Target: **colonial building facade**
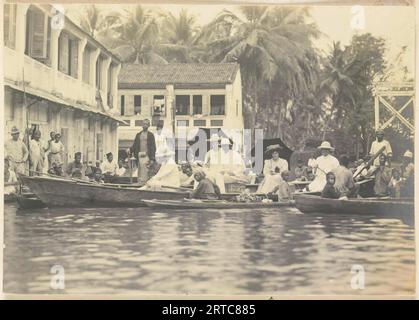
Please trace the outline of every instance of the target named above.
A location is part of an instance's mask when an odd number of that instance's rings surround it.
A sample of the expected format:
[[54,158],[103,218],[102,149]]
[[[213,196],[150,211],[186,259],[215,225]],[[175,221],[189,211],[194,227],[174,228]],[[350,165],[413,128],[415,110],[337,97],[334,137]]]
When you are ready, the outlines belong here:
[[151,131],[155,130],[155,126],[159,120],[163,120],[165,129],[170,130],[179,138],[180,131],[190,139],[198,129],[217,129],[242,131],[244,126],[242,111],[242,90],[240,70],[238,63],[226,63],[192,64],[177,64],[155,65],[123,64],[119,78],[118,101],[121,117],[126,123],[118,127],[120,150],[130,146],[136,134],[141,130],[142,120],[147,118],[152,121]]
[[23,132],[28,128],[38,128],[42,134],[42,139],[48,140],[50,131],[61,133],[66,150],[65,162],[71,161],[76,150],[82,152],[84,161],[102,160],[107,151],[117,152],[118,148],[117,126],[119,121],[116,115],[120,113],[114,100],[118,95],[118,76],[122,63],[102,45],[82,30],[55,7],[47,4],[4,4],[4,75],[5,97],[4,105],[5,137],[9,136],[12,127],[16,126]]

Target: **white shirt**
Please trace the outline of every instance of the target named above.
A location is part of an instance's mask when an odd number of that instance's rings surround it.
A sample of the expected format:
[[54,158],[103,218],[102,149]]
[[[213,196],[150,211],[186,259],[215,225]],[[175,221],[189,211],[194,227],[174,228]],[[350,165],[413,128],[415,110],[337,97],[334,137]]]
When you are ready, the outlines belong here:
[[119,166],[116,171],[116,175],[121,176],[123,176],[125,174],[126,170],[124,167],[119,168]]
[[339,167],[339,162],[334,156],[330,155],[324,156],[320,156],[313,161],[312,164],[315,167],[317,167],[316,172],[316,176],[314,180],[310,183],[309,188],[310,191],[322,191],[326,183],[326,173],[333,171]]
[[279,158],[277,160],[271,159],[266,160],[265,159],[263,172],[265,176],[271,174],[271,172],[275,172],[275,168],[278,168],[279,170],[278,174],[279,174],[284,171],[288,170],[288,163],[285,159]]
[[31,139],[29,143],[29,150],[31,159],[37,159],[44,158],[44,150],[43,145],[41,141],[36,141],[35,139]]
[[107,160],[106,160],[101,164],[101,169],[103,174],[104,173],[116,174],[117,168],[118,170],[118,165],[115,160],[112,160],[112,162],[110,162]]
[[[373,141],[371,147],[370,151],[370,155],[375,155],[382,147],[386,147],[385,148],[383,152],[387,157],[388,154],[392,154],[392,149],[390,143],[386,140],[383,139],[381,142],[376,141],[378,140]],[[379,165],[379,157],[377,157],[374,161],[374,165]]]
[[147,185],[152,186],[161,186],[180,187],[180,172],[177,165],[173,159],[169,159],[166,163],[162,164],[159,170],[156,175],[151,178],[147,183]]

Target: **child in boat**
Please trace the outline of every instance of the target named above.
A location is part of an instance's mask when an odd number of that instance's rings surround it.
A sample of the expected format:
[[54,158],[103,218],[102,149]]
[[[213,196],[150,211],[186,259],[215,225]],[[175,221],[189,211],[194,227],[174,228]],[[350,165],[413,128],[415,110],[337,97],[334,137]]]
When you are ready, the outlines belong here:
[[308,167],[304,165],[302,160],[303,159],[299,158],[297,160],[297,166],[294,170],[294,172],[296,180],[305,181],[307,180],[307,171]]
[[332,172],[330,172],[326,174],[326,184],[321,194],[322,199],[323,198],[338,199],[340,198],[340,194],[336,187],[335,186],[336,177],[334,173]]
[[392,177],[388,186],[390,195],[395,198],[400,198],[400,189],[402,180],[400,171],[396,168],[393,168],[392,171]]
[[199,183],[197,187],[194,191],[190,193],[190,198],[199,199],[208,199],[215,200],[220,198],[220,191],[217,186],[208,179],[205,174],[203,170],[197,170],[194,175],[195,180]]
[[286,170],[282,172],[281,171],[281,175],[282,181],[275,187],[274,191],[278,196],[278,202],[288,202],[293,199],[292,195],[292,191],[290,186],[288,182],[290,181],[290,171]]

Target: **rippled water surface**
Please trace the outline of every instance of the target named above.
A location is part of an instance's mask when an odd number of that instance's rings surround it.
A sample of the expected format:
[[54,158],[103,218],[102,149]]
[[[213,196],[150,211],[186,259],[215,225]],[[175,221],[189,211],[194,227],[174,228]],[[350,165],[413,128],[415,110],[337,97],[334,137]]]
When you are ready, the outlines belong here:
[[[19,211],[12,205],[5,205],[4,291],[10,293],[114,293],[215,294],[294,294],[298,295],[315,294],[413,294],[415,284],[414,229],[399,220],[381,219],[356,215],[305,215],[294,209],[285,208],[255,211],[236,210],[158,211],[144,208],[133,209],[42,209],[31,211]],[[65,290],[51,290],[51,268],[54,264],[63,266],[65,274]],[[352,265],[361,265],[365,271],[365,288],[360,290],[351,289]]]

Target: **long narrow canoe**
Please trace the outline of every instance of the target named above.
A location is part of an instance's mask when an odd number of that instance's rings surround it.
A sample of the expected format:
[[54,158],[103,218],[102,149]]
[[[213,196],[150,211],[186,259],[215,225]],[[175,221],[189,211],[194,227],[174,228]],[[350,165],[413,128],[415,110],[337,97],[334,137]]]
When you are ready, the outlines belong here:
[[[49,207],[138,207],[145,206],[144,200],[160,199],[169,200],[181,200],[188,197],[188,193],[170,190],[166,191],[161,191],[141,190],[137,187],[101,184],[54,177],[36,176],[21,176],[23,183],[44,203]],[[234,200],[237,195],[232,193],[228,194],[222,194],[222,199],[227,200]]]
[[320,196],[306,195],[297,195],[295,199],[297,209],[304,213],[322,213],[345,214],[353,214],[372,215],[385,218],[400,218],[407,219],[407,221],[413,222],[414,214],[414,203],[413,199],[385,199],[375,198],[351,199],[345,200],[321,198]]
[[268,208],[289,207],[294,206],[294,202],[272,202],[268,203],[260,202],[240,202],[220,200],[193,200],[186,199],[182,200],[144,200],[146,205],[151,208],[181,209],[251,209]]

